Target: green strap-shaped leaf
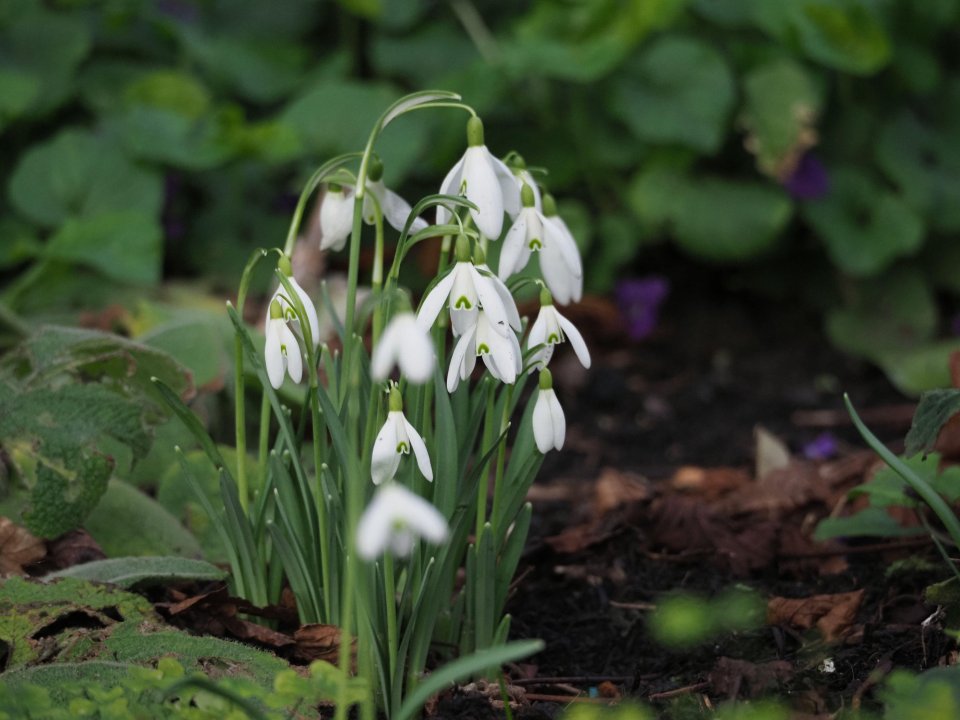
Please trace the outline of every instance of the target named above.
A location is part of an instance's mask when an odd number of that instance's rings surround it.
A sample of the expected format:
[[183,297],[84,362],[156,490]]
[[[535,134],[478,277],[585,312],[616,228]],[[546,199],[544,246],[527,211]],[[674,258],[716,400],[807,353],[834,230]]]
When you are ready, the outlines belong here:
[[113,584],[126,588],[139,584],[154,583],[162,583],[170,581],[209,581],[220,580],[227,576],[225,571],[205,561],[173,556],[161,556],[159,557],[129,557],[113,558],[81,564],[44,576],[45,581],[68,577]]

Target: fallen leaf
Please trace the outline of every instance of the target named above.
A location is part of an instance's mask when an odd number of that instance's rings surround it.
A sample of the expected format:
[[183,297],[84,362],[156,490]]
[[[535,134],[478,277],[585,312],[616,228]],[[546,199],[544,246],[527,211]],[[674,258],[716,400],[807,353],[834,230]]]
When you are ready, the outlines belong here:
[[592,510],[595,518],[599,519],[611,511],[628,504],[644,501],[650,498],[651,494],[648,481],[641,476],[632,473],[622,472],[612,468],[604,468],[595,484]]
[[719,657],[708,678],[714,692],[733,700],[739,697],[756,698],[773,689],[793,676],[795,670],[790,662],[778,660],[759,664],[727,657]]
[[801,629],[817,628],[828,642],[834,642],[855,631],[853,625],[862,602],[864,589],[837,594],[811,596],[806,598],[795,598],[773,597],[768,601],[767,620],[768,625],[788,625]]
[[[323,660],[334,664],[338,663],[342,632],[340,628],[334,625],[314,624],[305,624],[295,631],[293,636],[296,644],[294,652],[299,659],[308,662],[315,660]],[[356,641],[354,640],[352,649],[355,657],[356,649]]]
[[106,559],[106,555],[99,545],[87,531],[82,529],[75,529],[64,534],[48,543],[48,560],[55,569],[63,569],[90,562]]
[[751,517],[736,520],[718,513],[700,498],[678,495],[668,495],[653,503],[649,510],[650,537],[653,543],[675,552],[712,551],[738,576],[745,576],[751,571],[767,566],[775,557],[776,539],[781,524],[774,519]]
[[674,489],[696,493],[711,498],[718,498],[741,486],[752,484],[752,480],[747,472],[739,468],[720,467],[716,468],[707,468],[692,466],[683,466],[678,468],[670,482]]
[[0,516],[0,577],[25,574],[24,567],[43,559],[46,555],[46,548],[44,542],[33,535],[25,528],[18,525],[8,518]]

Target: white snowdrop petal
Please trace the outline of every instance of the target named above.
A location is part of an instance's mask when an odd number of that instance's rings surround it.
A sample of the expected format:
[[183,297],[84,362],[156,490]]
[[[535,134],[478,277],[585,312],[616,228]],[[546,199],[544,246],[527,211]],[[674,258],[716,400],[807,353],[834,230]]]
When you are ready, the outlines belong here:
[[416,322],[413,316],[409,314],[399,326],[400,340],[406,339],[406,344],[399,356],[399,365],[404,376],[411,382],[418,384],[425,384],[432,376],[435,362],[435,351],[430,337]]
[[453,393],[458,386],[461,377],[462,367],[467,350],[473,337],[474,329],[472,328],[464,333],[458,341],[451,355],[450,364],[447,376],[447,387],[448,393]]
[[539,390],[535,404],[532,419],[534,438],[539,451],[544,455],[554,446],[554,433],[550,409],[550,404],[545,395],[547,391]]
[[395,360],[402,351],[400,346],[403,339],[402,334],[403,329],[394,318],[386,327],[373,350],[370,369],[372,379],[379,382],[387,379],[390,373]]
[[[445,177],[440,188],[439,194],[450,195],[460,195],[460,183],[462,176],[462,171],[465,160],[465,155],[454,165]],[[444,204],[437,206],[437,224],[444,224],[448,223],[452,216],[451,212]]]
[[458,336],[462,335],[476,325],[479,311],[476,303],[470,310],[450,310],[451,328],[454,336]]
[[286,368],[292,380],[296,383],[300,383],[302,379],[303,365],[301,351],[296,337],[285,323],[280,331],[281,344],[286,347]]
[[492,163],[493,158],[485,146],[469,147],[465,154],[462,182],[466,184],[465,195],[478,209],[469,211],[479,231],[491,239],[498,239],[502,230],[504,206],[501,188]]
[[268,319],[267,324],[264,356],[267,375],[273,388],[277,389],[282,385],[285,371],[285,365],[281,347],[280,328],[284,323],[279,319]]
[[329,249],[335,251],[343,250],[352,228],[353,202],[353,196],[346,187],[340,192],[327,191],[321,203],[320,210],[321,250]]
[[545,282],[556,302],[567,305],[573,297],[573,282],[569,271],[556,249],[550,245],[546,245],[540,253],[540,268]]
[[388,546],[393,529],[392,510],[389,504],[390,500],[389,496],[385,497],[383,493],[378,493],[373,499],[359,519],[357,527],[356,545],[358,554],[361,558],[370,561],[383,554]]
[[498,275],[503,282],[521,269],[525,263],[520,264],[526,237],[526,216],[521,213],[510,227],[504,240],[501,251]]
[[561,327],[574,350],[583,367],[589,369],[591,365],[591,357],[586,344],[579,330],[565,317],[557,313],[557,316]]
[[455,280],[457,271],[456,267],[438,282],[421,303],[417,316],[417,321],[423,330],[429,332],[437,318],[446,301]]
[[[496,157],[491,155],[491,161],[500,184],[503,201],[503,209],[511,218],[515,218],[521,209],[520,185],[517,178],[506,164]],[[539,195],[538,191],[534,191],[536,195]]]
[[[395,229],[401,233],[412,211],[410,204],[396,193],[386,188],[385,192],[383,212],[388,223]],[[411,235],[427,227],[428,223],[421,218],[415,218],[411,224],[410,233]]]
[[[494,288],[498,295],[505,310],[508,321],[511,327],[519,333],[522,329],[522,322],[514,299],[509,290],[501,279],[495,275],[491,274],[489,278]],[[482,268],[489,271],[489,269],[485,264]]]
[[397,451],[397,426],[393,418],[389,416],[377,436],[372,450],[371,467],[371,474],[373,482],[378,485],[394,476],[399,463],[400,457]]
[[404,416],[404,422],[407,435],[419,468],[424,477],[429,481],[433,481],[433,474],[429,455],[423,439],[409,421]]
[[554,435],[553,440],[554,446],[558,451],[564,445],[566,425],[564,413],[555,392],[551,389],[549,392],[548,400],[552,422],[552,426]]
[[472,271],[474,284],[479,302],[488,320],[495,331],[502,335],[510,331],[506,312],[501,299],[491,279],[484,276],[473,267]]
[[318,317],[315,306],[312,300],[305,290],[299,285],[293,277],[289,277],[290,281],[304,308],[310,328],[314,348],[318,347],[320,343],[320,333]]
[[395,485],[391,500],[394,506],[395,517],[404,521],[407,526],[417,534],[434,543],[439,543],[446,539],[448,528],[447,522],[441,513],[425,499],[406,489]]

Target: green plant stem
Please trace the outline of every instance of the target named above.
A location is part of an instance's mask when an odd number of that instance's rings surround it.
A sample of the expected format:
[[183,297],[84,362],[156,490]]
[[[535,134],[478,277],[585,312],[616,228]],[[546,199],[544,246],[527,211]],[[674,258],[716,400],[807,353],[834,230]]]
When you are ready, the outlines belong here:
[[499,446],[496,460],[493,502],[491,514],[491,523],[495,541],[500,537],[501,523],[501,509],[503,489],[502,487],[505,467],[506,443],[504,432],[509,424],[510,414],[514,385],[508,385],[506,389],[506,396],[501,416],[499,435],[504,437]]
[[899,458],[893,453],[868,429],[854,409],[848,395],[844,393],[844,403],[857,429],[868,444],[892,469],[898,473],[933,511],[944,526],[956,546],[960,548],[960,521],[946,502],[929,484],[915,473]]
[[258,457],[260,472],[260,481],[258,490],[262,492],[266,484],[268,465],[271,411],[269,398],[266,392],[262,392],[259,433]]
[[[354,360],[353,341],[355,330],[356,299],[358,283],[360,248],[363,221],[362,216],[363,199],[360,194],[361,183],[366,182],[363,164],[358,179],[358,189],[355,199],[348,268],[346,307],[344,328],[345,330],[343,364],[343,371],[349,379],[351,375]],[[351,383],[341,381],[341,396],[338,401],[341,406],[345,398],[344,394]]]
[[[477,509],[476,514],[475,537],[479,540],[486,520],[486,509],[489,479],[489,463],[487,463],[480,474],[477,490]],[[481,452],[485,452],[495,436],[494,432],[495,394],[488,382],[486,387],[487,397],[487,403],[485,414],[483,437],[481,448]]]
[[312,418],[312,427],[314,462],[314,470],[317,488],[316,501],[320,550],[321,574],[321,579],[323,590],[323,602],[326,621],[331,623],[336,620],[332,617],[331,594],[333,590],[330,568],[330,534],[328,530],[329,519],[328,515],[327,500],[323,491],[323,485],[321,474],[323,465],[321,427],[321,415],[317,396],[319,383],[315,364],[311,365],[310,376],[311,389],[310,398],[310,407]]
[[[396,595],[396,586],[394,574],[394,560],[392,554],[388,552],[383,558],[384,572],[384,595],[387,626],[388,646],[388,670],[387,677],[391,679],[391,687],[394,675],[398,669],[398,641]],[[384,694],[390,694],[387,704],[387,708],[395,708],[399,703],[399,698],[394,697],[391,688],[384,688]]]
[[[237,488],[240,504],[245,514],[248,512],[249,496],[245,464],[246,451],[245,388],[243,355],[244,351],[241,337],[235,333],[234,342],[234,364],[235,368],[234,379],[235,401],[235,443],[237,458]],[[259,261],[269,253],[261,248],[252,254],[243,271],[238,291],[236,309],[238,316],[242,320],[245,302],[254,269]]]
[[375,197],[371,193],[371,199],[375,207],[375,249],[371,280],[371,287],[375,301],[373,314],[372,341],[375,346],[381,334],[385,317],[383,305],[380,297],[383,285],[384,247],[384,235],[382,211]]

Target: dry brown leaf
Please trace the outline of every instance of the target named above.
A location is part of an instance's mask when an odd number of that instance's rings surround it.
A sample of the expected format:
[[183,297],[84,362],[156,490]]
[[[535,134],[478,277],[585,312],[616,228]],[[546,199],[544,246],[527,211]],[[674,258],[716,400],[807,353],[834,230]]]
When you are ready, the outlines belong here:
[[774,557],[780,523],[773,519],[750,517],[742,521],[736,521],[718,513],[700,498],[681,495],[667,495],[653,504],[649,510],[650,536],[653,543],[665,547],[673,552],[712,551],[718,554],[718,559],[727,564],[736,576],[746,576],[750,571],[767,566]]
[[27,530],[5,517],[0,517],[0,577],[11,575],[25,575],[24,567],[43,559],[46,554],[46,548],[44,542],[34,536]]
[[644,501],[650,498],[651,492],[647,480],[641,476],[633,473],[622,472],[612,468],[604,468],[594,486],[593,515],[598,520],[611,511],[625,505],[632,503]]
[[818,628],[828,642],[836,641],[851,633],[854,629],[853,624],[862,603],[864,589],[851,592],[827,595],[817,595],[804,598],[793,598],[773,597],[768,602],[767,623],[771,625],[788,625],[802,629]]
[[692,466],[683,466],[678,468],[670,482],[674,489],[700,494],[710,499],[720,497],[742,486],[752,484],[752,480],[749,474],[742,469],[729,467],[707,468]]
[[87,531],[82,529],[75,529],[64,534],[48,543],[48,562],[57,569],[62,569],[89,562],[106,559],[106,555],[95,540],[91,537]]
[[[334,664],[338,663],[342,632],[340,628],[334,625],[314,624],[308,624],[302,626],[294,632],[294,640],[296,644],[295,655],[303,661],[323,660]],[[353,652],[356,652],[356,641],[353,640]]]

